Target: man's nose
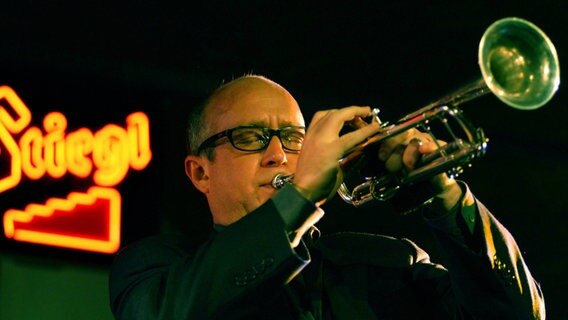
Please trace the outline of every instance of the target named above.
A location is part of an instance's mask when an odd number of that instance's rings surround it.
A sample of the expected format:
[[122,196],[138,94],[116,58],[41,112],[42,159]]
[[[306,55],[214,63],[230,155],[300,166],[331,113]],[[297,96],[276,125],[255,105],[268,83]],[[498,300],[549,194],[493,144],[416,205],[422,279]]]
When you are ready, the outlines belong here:
[[269,143],[263,154],[262,165],[265,166],[278,166],[283,164],[287,162],[286,152],[284,150],[282,144],[280,140],[277,136],[273,136],[269,142]]

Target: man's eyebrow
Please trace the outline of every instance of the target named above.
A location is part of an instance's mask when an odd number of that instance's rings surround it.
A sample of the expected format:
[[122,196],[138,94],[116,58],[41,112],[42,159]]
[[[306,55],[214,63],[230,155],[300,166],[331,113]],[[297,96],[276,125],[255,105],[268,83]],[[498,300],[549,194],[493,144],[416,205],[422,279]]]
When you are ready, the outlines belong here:
[[281,125],[287,127],[293,126],[291,127],[297,126],[301,126],[299,125],[291,123],[293,122],[286,121],[284,122],[282,122]]
[[267,123],[266,122],[258,121],[251,121],[253,122],[248,122],[243,125],[247,126],[251,126],[262,127],[266,127]]
[[[248,126],[264,127],[266,128],[270,127],[267,122],[259,121],[252,121],[245,124],[243,125]],[[281,121],[283,122],[279,122],[279,127],[293,127],[298,126],[300,125],[296,125],[289,121]]]

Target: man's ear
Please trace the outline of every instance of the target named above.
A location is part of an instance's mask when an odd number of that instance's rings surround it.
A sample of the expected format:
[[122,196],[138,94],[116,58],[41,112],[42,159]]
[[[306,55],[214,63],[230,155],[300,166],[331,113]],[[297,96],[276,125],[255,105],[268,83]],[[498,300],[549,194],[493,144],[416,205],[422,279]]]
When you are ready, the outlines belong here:
[[186,156],[184,163],[185,165],[185,170],[186,174],[192,182],[195,187],[201,192],[205,194],[209,193],[209,180],[208,171],[207,160],[199,156],[191,155]]

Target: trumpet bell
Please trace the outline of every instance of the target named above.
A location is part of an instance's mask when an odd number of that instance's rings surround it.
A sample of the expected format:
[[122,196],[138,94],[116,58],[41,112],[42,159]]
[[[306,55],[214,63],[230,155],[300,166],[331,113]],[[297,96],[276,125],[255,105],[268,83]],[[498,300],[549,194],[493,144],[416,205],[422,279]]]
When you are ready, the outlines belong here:
[[487,87],[502,101],[512,107],[523,110],[537,109],[545,104],[551,99],[558,88],[560,80],[558,56],[554,45],[544,32],[531,22],[515,17],[500,19],[487,28],[480,41],[478,56],[480,68]]

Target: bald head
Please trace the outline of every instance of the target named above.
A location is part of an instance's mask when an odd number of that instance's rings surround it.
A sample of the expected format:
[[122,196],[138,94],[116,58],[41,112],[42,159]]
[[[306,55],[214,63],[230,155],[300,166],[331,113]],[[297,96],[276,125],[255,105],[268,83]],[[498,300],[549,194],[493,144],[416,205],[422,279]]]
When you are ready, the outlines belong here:
[[214,105],[225,100],[225,102],[242,98],[247,95],[253,94],[254,91],[271,88],[288,92],[282,86],[271,80],[265,77],[257,75],[246,75],[233,80],[223,85],[213,92],[209,98],[208,105]]
[[[296,101],[288,91],[277,83],[265,77],[257,75],[245,75],[229,82],[219,87],[206,99],[204,103],[193,111],[188,122],[188,150],[189,154],[197,155],[199,145],[208,137],[218,132],[230,128],[220,128],[223,126],[218,120],[223,117],[228,117],[235,118],[234,112],[246,112],[248,103],[273,103],[277,99],[296,106],[300,115],[299,108]],[[211,150],[205,150],[206,155],[212,159],[213,155]],[[234,111],[231,116],[229,111]]]

